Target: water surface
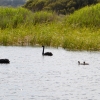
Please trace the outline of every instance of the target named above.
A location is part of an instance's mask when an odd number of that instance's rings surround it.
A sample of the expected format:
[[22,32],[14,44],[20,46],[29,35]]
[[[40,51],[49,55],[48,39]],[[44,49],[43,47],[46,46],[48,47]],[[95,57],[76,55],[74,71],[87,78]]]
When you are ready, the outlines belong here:
[[[61,48],[55,49],[57,48],[46,48],[45,51],[50,51],[54,54],[53,55],[52,57],[42,56],[42,48],[40,47],[7,47],[1,46],[0,49],[0,58],[7,58],[10,60],[10,64],[0,64],[0,100],[99,100],[100,96],[100,52],[72,51],[68,51]],[[82,62],[85,61],[89,63],[91,65],[84,65],[86,66],[78,65],[78,61]]]

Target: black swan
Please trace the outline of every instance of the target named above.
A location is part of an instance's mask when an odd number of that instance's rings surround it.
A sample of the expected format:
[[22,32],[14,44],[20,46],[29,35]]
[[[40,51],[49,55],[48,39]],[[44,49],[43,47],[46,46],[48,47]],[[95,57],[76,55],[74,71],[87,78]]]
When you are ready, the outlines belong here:
[[85,61],[82,63],[81,64],[79,60],[78,63],[80,65],[88,65],[90,64],[85,62]]
[[45,56],[52,56],[54,55],[50,52],[48,52],[44,53],[44,45],[43,47],[42,45],[43,49],[42,55]]
[[0,59],[0,63],[6,63],[6,64],[10,63],[9,59]]

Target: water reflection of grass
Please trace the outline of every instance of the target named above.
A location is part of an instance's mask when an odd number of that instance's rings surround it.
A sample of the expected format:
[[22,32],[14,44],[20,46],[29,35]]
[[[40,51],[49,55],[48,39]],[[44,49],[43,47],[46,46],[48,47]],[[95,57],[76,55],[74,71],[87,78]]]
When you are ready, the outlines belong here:
[[35,44],[50,46],[56,46],[54,47],[62,46],[64,48],[75,50],[100,50],[100,29],[92,30],[94,29],[86,28],[87,27],[81,28],[72,28],[66,25],[59,23],[51,23],[47,24],[40,24],[33,26],[35,25],[26,26],[28,27],[24,26],[25,25],[13,29],[9,28],[4,30],[0,30],[0,41],[1,45],[37,45]]

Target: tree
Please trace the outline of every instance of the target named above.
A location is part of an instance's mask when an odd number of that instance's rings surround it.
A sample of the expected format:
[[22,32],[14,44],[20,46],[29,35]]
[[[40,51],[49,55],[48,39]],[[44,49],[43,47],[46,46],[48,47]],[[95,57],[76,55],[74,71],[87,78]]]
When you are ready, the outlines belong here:
[[76,10],[88,5],[96,4],[96,3],[100,2],[100,0],[30,0],[26,2],[26,3],[23,7],[27,8],[33,11],[49,10],[51,10],[57,13],[65,14],[68,13],[72,13]]

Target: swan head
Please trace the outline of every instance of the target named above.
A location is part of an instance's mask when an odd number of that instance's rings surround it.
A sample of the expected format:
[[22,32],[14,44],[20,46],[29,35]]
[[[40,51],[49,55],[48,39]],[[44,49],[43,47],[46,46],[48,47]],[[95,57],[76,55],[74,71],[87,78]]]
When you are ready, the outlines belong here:
[[42,47],[44,47],[43,45]]
[[78,61],[79,66],[80,65],[80,61]]

